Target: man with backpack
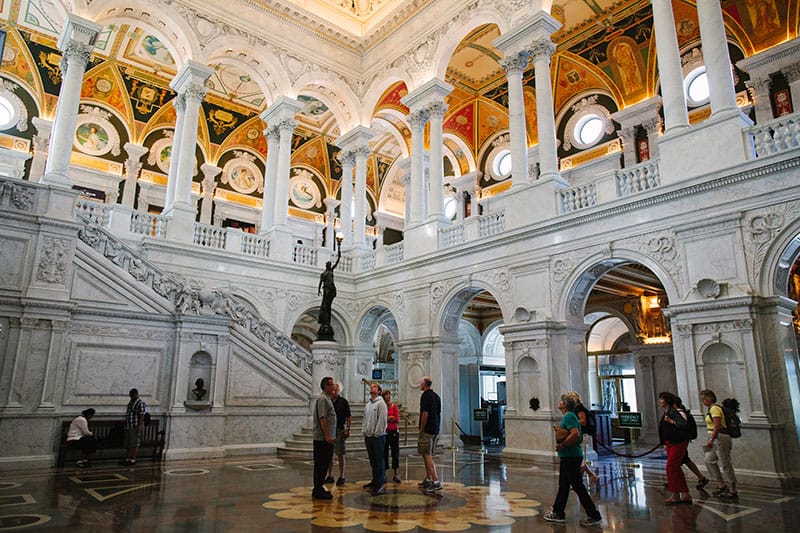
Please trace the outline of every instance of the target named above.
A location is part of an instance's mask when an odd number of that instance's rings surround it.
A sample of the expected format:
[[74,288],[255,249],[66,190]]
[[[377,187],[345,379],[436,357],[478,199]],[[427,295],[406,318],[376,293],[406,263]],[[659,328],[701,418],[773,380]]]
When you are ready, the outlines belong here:
[[706,420],[708,439],[703,449],[705,456],[705,464],[710,476],[717,484],[717,488],[712,494],[723,499],[736,499],[738,495],[735,474],[731,460],[732,438],[731,431],[738,436],[739,432],[738,424],[733,418],[735,414],[726,416],[724,408],[716,403],[717,399],[713,391],[707,389],[700,392],[700,398],[704,406],[708,408]]

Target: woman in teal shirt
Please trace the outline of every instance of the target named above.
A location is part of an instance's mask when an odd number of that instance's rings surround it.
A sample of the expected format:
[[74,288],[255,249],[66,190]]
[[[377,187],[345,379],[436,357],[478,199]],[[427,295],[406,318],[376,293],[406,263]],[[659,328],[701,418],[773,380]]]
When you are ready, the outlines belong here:
[[581,468],[583,456],[580,444],[582,439],[580,422],[577,416],[573,411],[576,405],[574,397],[566,394],[561,396],[558,406],[563,415],[560,426],[568,431],[568,436],[561,443],[557,443],[556,448],[560,460],[558,492],[551,511],[544,516],[545,521],[560,523],[566,523],[565,510],[570,488],[576,492],[581,504],[588,516],[578,523],[585,527],[599,525],[603,519],[583,483]]

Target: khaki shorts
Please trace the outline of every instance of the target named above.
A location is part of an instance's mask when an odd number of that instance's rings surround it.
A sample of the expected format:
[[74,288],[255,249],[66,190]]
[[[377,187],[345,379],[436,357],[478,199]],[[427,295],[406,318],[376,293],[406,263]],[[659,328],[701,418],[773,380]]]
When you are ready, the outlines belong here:
[[336,437],[334,443],[334,453],[337,455],[346,455],[346,440],[344,436],[345,430],[344,428],[341,429],[337,429],[336,433]]
[[432,455],[435,449],[436,443],[438,439],[438,435],[433,435],[420,431],[418,438],[418,455]]
[[131,428],[129,429],[125,429],[124,438],[124,446],[126,449],[137,448],[140,446],[140,432],[135,428]]

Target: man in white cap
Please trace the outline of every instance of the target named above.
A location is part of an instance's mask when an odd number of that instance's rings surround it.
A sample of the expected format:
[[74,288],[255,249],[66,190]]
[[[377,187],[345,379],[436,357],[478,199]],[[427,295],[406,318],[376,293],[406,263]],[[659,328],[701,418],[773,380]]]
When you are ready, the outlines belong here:
[[419,382],[419,388],[423,391],[420,402],[420,415],[418,445],[418,453],[422,456],[426,470],[426,479],[418,484],[426,493],[433,494],[442,491],[443,487],[438,478],[434,461],[432,456],[440,430],[441,412],[441,398],[431,389],[432,381],[431,376],[424,376]]

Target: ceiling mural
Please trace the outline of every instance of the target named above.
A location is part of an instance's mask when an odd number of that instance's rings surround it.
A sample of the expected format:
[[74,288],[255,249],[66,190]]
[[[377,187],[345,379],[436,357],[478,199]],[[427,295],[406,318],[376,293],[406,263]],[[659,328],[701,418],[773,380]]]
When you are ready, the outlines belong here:
[[[78,151],[96,158],[114,158],[106,143],[116,138],[150,144],[161,139],[160,150],[149,170],[166,175],[163,158],[168,156],[176,116],[172,102],[175,94],[168,85],[180,67],[169,50],[184,50],[186,45],[166,41],[170,33],[154,15],[146,20],[139,9],[122,20],[106,20],[82,85],[81,103],[119,118],[103,126],[105,137],[87,121],[78,138]],[[558,49],[550,64],[556,117],[566,112],[573,102],[592,95],[605,95],[618,110],[657,94],[657,63],[653,48],[651,0],[554,0],[552,15],[564,25],[553,37]],[[246,62],[235,54],[209,51],[213,73],[207,84],[208,93],[200,111],[199,151],[203,164],[224,165],[236,151],[256,158],[252,166],[243,164],[216,178],[234,184],[228,201],[245,198],[249,206],[261,198],[258,186],[252,187],[253,168],[264,169],[267,147],[259,114],[269,105],[268,97],[254,77],[265,69],[249,49]],[[495,136],[508,128],[508,89],[498,60],[503,56],[492,44],[501,34],[496,24],[485,24],[468,31],[451,55],[444,80],[454,86],[443,121],[446,152],[457,164],[456,172],[468,173]],[[8,33],[2,61],[2,76],[18,83],[28,91],[43,117],[52,120],[61,80],[61,54],[55,43],[64,22],[59,0],[0,0],[1,25]],[[330,106],[340,109],[326,80],[318,79],[295,88],[302,109],[295,117],[298,123],[292,139],[292,165],[313,173],[321,195],[335,195],[340,186],[341,170],[335,140],[342,133]],[[391,212],[403,214],[396,202],[405,196],[392,178],[394,163],[410,154],[411,138],[406,118],[409,109],[400,101],[409,92],[405,81],[394,81],[385,88],[368,118],[377,134],[370,142],[373,152],[368,161],[368,186],[370,198],[392,199]],[[798,0],[721,0],[731,42],[746,56],[796,35]],[[400,12],[408,17],[434,0],[319,0],[319,16],[327,23],[364,38],[377,31]],[[693,0],[673,0],[677,33],[682,50],[699,44],[699,28]],[[529,145],[537,143],[535,74],[531,64],[522,75]],[[307,16],[308,0],[246,0],[258,4],[294,6],[285,16],[300,20]],[[299,196],[293,206],[301,212],[308,203]],[[250,168],[246,177],[240,169]],[[228,0],[236,5],[245,0]]]

